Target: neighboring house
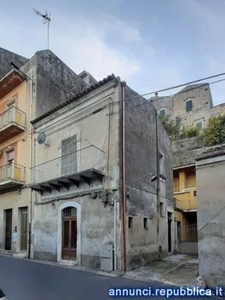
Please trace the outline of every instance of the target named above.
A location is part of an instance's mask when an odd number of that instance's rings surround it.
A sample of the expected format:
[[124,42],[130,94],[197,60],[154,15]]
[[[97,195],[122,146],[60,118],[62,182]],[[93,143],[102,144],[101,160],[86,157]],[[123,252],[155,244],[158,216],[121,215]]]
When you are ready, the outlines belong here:
[[[175,248],[178,252],[185,253],[197,253],[197,208],[198,188],[196,184],[195,158],[204,150],[204,138],[201,136],[184,139],[178,139],[172,142],[173,160],[173,182],[174,190],[175,212],[175,225],[176,231],[175,242]],[[216,115],[225,113],[225,104],[213,106],[209,83],[197,84],[187,86],[173,96],[163,97],[156,96],[151,99],[161,119],[167,118],[179,127],[180,136],[186,129],[193,128],[197,128],[200,134],[207,125],[209,118]]]
[[32,248],[31,237],[28,233],[29,223],[31,224],[32,212],[32,195],[30,190],[27,186],[31,181],[31,177],[30,170],[35,158],[33,155],[33,139],[30,121],[48,110],[65,101],[73,95],[78,93],[83,89],[87,87],[87,84],[54,55],[50,50],[39,51],[30,59],[24,58],[7,50],[0,48],[0,73],[2,76],[0,79],[0,250],[19,252],[29,256]]
[[157,118],[157,114],[152,104],[133,91],[119,78],[112,75],[86,89],[78,95],[40,116],[32,121],[35,140],[34,154],[35,160],[32,169],[32,184],[34,207],[34,220],[33,225],[34,249],[33,258],[54,260],[60,262],[70,262],[93,268],[105,270],[128,270],[155,260],[173,251],[174,220],[172,182],[172,162],[170,141],[164,128]]
[[171,120],[173,120],[176,125],[180,126],[181,130],[189,128],[197,128],[201,132],[206,126],[208,122],[209,118],[220,113],[222,114],[225,113],[225,104],[221,104],[213,107],[213,103],[209,83],[204,83],[202,84],[195,84],[187,86],[173,96],[161,97],[158,96],[150,98],[158,112],[158,115],[162,118],[167,117]]
[[175,248],[178,252],[183,253],[196,254],[198,253],[197,224],[197,190],[195,168],[195,158],[203,151],[204,147],[203,138],[200,136],[180,140],[172,142],[173,162],[173,187],[174,195],[175,213],[176,243]]
[[224,183],[225,173],[225,145],[219,145],[221,146],[210,147],[201,155],[197,157],[196,166],[196,175],[198,191],[198,234],[199,242],[198,246],[199,258],[199,272],[206,282],[207,286],[211,287],[220,286],[224,286],[225,278],[225,254],[224,250],[225,246],[225,187]]

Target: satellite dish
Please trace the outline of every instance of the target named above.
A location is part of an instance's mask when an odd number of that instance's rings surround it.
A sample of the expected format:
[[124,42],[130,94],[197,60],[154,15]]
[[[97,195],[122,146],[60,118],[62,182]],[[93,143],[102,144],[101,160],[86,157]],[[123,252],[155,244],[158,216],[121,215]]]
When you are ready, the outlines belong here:
[[37,140],[39,144],[43,144],[45,142],[46,138],[46,134],[43,132],[39,132],[37,138]]

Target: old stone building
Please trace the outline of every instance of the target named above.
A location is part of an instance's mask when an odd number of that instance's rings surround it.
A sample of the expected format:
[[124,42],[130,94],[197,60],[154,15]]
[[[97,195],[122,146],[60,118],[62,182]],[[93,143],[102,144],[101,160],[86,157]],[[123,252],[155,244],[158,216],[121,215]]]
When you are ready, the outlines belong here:
[[213,106],[213,103],[209,83],[205,83],[201,84],[195,84],[187,86],[173,96],[163,97],[158,96],[150,98],[158,112],[160,117],[166,116],[175,122],[175,124],[180,125],[181,130],[192,127],[192,128],[196,128],[201,132],[206,126],[208,122],[209,118],[220,113],[223,114],[225,113],[225,104]]
[[112,75],[80,92],[76,96],[41,115],[32,121],[34,138],[34,163],[32,169],[32,190],[34,207],[33,220],[33,258],[54,260],[60,262],[70,262],[93,268],[100,268],[104,270],[128,270],[135,267],[155,260],[173,251],[173,238],[174,234],[173,221],[172,162],[170,141],[164,128],[158,119],[157,114],[152,104],[133,91],[118,77]]

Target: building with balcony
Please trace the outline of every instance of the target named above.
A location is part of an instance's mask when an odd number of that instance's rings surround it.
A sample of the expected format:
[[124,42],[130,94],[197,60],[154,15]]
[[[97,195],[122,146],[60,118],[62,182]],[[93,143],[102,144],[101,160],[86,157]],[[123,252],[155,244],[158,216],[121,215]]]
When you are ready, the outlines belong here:
[[[177,126],[179,132],[176,140],[172,141],[173,157],[173,174],[175,217],[175,225],[176,229],[175,240],[175,247],[178,252],[185,253],[198,253],[197,246],[198,237],[197,232],[197,212],[198,190],[196,183],[196,166],[195,161],[196,157],[202,153],[205,148],[203,136],[201,134],[207,125],[210,118],[219,114],[225,114],[225,104],[214,106],[211,95],[210,86],[208,83],[188,85],[173,96],[161,97],[157,95],[151,99],[161,119],[167,119]],[[199,131],[199,136],[185,139],[181,139],[182,135],[185,129],[195,128]]]
[[54,260],[63,263],[79,264],[87,267],[111,271],[116,270],[127,270],[158,259],[173,251],[174,245],[174,218],[172,188],[172,164],[170,142],[165,130],[158,118],[155,110],[151,103],[133,91],[118,77],[112,75],[94,84],[63,104],[56,107],[33,120],[33,133],[35,142],[34,153],[35,160],[32,169],[32,181],[31,186],[34,195],[33,252],[33,258]]
[[31,228],[33,208],[32,203],[32,193],[28,186],[31,182],[31,168],[35,159],[33,143],[34,143],[30,121],[56,105],[66,101],[70,97],[81,91],[87,84],[77,75],[71,70],[53,53],[49,50],[39,51],[29,59],[20,56],[7,50],[0,48],[0,251],[20,252],[24,255],[30,256],[32,249],[32,239],[31,232],[27,228]]

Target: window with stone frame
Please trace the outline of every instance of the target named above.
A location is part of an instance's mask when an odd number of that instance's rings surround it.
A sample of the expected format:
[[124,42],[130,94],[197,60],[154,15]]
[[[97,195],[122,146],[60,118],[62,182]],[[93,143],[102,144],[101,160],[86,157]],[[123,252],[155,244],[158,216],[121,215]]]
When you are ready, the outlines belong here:
[[192,111],[193,107],[192,99],[191,101],[190,99],[186,101],[186,112]]

